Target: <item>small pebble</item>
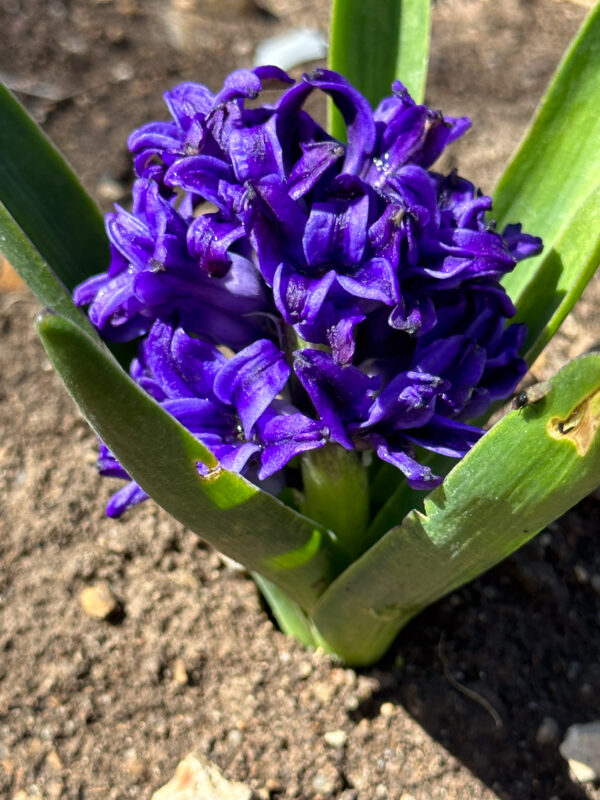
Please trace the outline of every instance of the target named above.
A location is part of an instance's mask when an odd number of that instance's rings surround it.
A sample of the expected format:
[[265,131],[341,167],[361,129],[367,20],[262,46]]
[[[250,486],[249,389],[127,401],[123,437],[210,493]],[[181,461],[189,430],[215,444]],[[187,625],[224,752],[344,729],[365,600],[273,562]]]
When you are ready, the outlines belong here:
[[143,777],[146,768],[143,760],[138,757],[135,751],[129,751],[124,761],[124,768],[129,775],[134,781],[138,781]]
[[305,680],[312,674],[313,670],[312,664],[308,661],[304,661],[299,664],[298,669],[298,675],[300,679]]
[[588,583],[590,579],[590,575],[586,568],[582,565],[576,564],[573,569],[574,574],[575,578],[578,583],[583,585]]
[[173,668],[173,682],[178,685],[183,685],[187,684],[189,679],[185,664],[183,660],[178,658],[174,661]]
[[334,792],[337,780],[337,771],[334,775],[332,770],[318,772],[313,779],[312,784],[314,791],[319,793],[324,796],[329,796]]
[[354,695],[349,695],[351,696],[346,697],[344,701],[344,706],[345,710],[350,712],[355,711],[359,708],[360,702],[358,698]]
[[45,764],[52,770],[56,772],[60,772],[64,769],[64,765],[55,749],[51,749],[46,757]]
[[536,733],[536,742],[541,745],[555,744],[559,742],[560,728],[558,722],[554,719],[550,717],[545,717],[539,726]]
[[227,735],[227,741],[233,748],[238,748],[242,742],[243,736],[242,732],[237,728],[230,731]]
[[328,731],[324,735],[324,739],[327,744],[332,747],[339,748],[343,747],[347,742],[348,736],[343,730],[339,729],[338,730]]
[[118,602],[108,583],[103,581],[85,588],[79,593],[79,601],[85,613],[89,616],[96,619],[105,619],[115,612],[118,607]]
[[394,715],[395,708],[392,702],[383,702],[380,707],[380,715],[385,718],[389,718]]
[[125,196],[126,192],[125,186],[109,176],[104,175],[100,178],[96,186],[96,191],[99,197],[110,202],[116,202],[120,200]]

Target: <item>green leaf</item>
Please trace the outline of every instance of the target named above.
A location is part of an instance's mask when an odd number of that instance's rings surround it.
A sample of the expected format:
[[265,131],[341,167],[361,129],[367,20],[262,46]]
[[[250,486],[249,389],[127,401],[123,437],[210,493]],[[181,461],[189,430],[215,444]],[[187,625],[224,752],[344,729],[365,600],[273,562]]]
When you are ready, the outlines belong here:
[[528,336],[525,347],[525,358],[531,365],[556,332],[600,264],[600,184],[583,203],[565,225],[552,248],[546,255],[538,272],[522,292],[514,321],[528,323]]
[[70,295],[62,284],[56,277],[8,212],[4,205],[0,201],[0,249],[8,259],[11,264],[29,286],[42,304],[52,307],[86,331],[93,335],[94,331],[86,316],[73,305]]
[[85,314],[73,304],[70,294],[19,227],[3,204],[0,201],[0,249],[36,296],[40,303],[51,308],[68,318],[92,336],[103,350],[112,352],[122,365],[127,366],[135,355],[137,346],[133,343],[102,343]]
[[252,577],[268,604],[282,632],[298,640],[306,646],[316,648],[318,644],[314,637],[310,620],[297,603],[296,603],[278,586],[257,573],[253,573]]
[[[220,469],[214,455],[141,389],[95,341],[71,321],[52,312],[46,312],[38,318],[38,331],[50,360],[90,424],[140,486],[173,516],[223,552],[282,587],[293,601],[309,611],[336,572],[335,553],[331,535],[323,527],[290,509],[240,476]],[[196,467],[198,461],[210,467],[209,477],[200,477]]]
[[0,200],[18,225],[22,229],[46,262],[69,290],[89,276],[106,270],[109,258],[108,243],[101,214],[61,155],[5,87],[0,84]]
[[[427,74],[430,28],[430,0],[380,0],[376,3],[369,3],[362,0],[333,0],[329,60],[329,68],[343,74],[368,100],[374,108],[383,97],[389,96],[392,82],[397,79],[404,83],[415,100],[419,103],[424,99]],[[335,137],[341,139],[345,138],[345,125],[337,112],[332,119],[330,130]]]
[[[591,219],[598,218],[592,204],[597,202],[600,183],[600,89],[600,3],[591,12],[562,60],[529,130],[495,189],[493,214],[501,231],[507,223],[522,222],[524,231],[543,237],[544,253],[519,264],[515,270],[503,279],[503,284],[518,308],[519,317],[531,324],[530,355],[539,351],[541,341],[552,335],[583,288],[597,262],[598,228],[579,225],[575,235],[568,230],[582,212]],[[543,315],[536,312],[536,303],[545,310]]]
[[392,529],[330,585],[314,610],[311,617],[330,648],[351,664],[364,665],[377,661],[406,622],[427,605],[498,563],[600,484],[600,354],[591,354],[570,363],[553,378],[551,392],[536,404],[508,414],[490,430],[425,501],[423,514],[413,510],[398,527]]

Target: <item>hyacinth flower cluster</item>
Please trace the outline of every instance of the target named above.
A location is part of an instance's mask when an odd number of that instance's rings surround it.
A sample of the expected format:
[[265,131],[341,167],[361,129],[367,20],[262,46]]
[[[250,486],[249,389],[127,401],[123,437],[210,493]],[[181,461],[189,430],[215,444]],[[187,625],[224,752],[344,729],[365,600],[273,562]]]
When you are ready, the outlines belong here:
[[[222,465],[278,492],[296,456],[332,444],[361,453],[371,451],[401,471],[412,488],[431,489],[442,480],[416,456],[422,450],[460,459],[484,433],[470,422],[512,392],[527,368],[520,354],[526,327],[507,323],[516,311],[500,280],[521,260],[541,251],[542,242],[512,223],[499,232],[486,218],[492,200],[454,172],[446,176],[430,169],[446,147],[470,127],[468,118],[452,119],[415,102],[399,81],[373,112],[365,98],[338,73],[319,69],[296,83],[277,67],[262,67],[233,72],[216,95],[197,83],[183,83],[164,95],[172,120],[144,125],[128,138],[136,174],[131,212],[119,207],[105,219],[112,253],[108,272],[89,278],[75,290],[74,298],[107,341],[139,340],[139,352],[130,369],[131,377],[212,451]],[[303,108],[316,89],[330,96],[347,126],[347,145],[331,137]],[[107,513],[115,516],[147,496],[133,480],[112,498]],[[104,445],[98,462],[103,475],[130,477]],[[263,83],[286,87],[273,103],[262,102]]]
[[[376,13],[358,16],[356,0],[334,0],[328,66],[296,81],[274,66],[235,71],[215,95],[198,83],[183,83],[165,95],[171,120],[146,124],[129,138],[135,176],[132,207],[103,217],[70,168],[9,92],[0,85],[0,246],[44,306],[35,323],[49,360],[101,441],[100,472],[128,481],[109,501],[108,514],[116,517],[149,495],[175,519],[249,570],[283,631],[310,646],[321,646],[351,665],[371,665],[385,653],[401,629],[421,610],[502,560],[597,487],[600,473],[600,353],[581,355],[536,389],[519,389],[517,406],[481,435],[492,410],[510,393],[558,330],[600,262],[600,127],[596,110],[600,104],[600,2],[592,9],[561,63],[523,140],[489,199],[456,173],[443,174],[438,157],[470,124],[425,107],[431,0],[380,0]],[[333,111],[324,129],[306,110],[323,93]]]

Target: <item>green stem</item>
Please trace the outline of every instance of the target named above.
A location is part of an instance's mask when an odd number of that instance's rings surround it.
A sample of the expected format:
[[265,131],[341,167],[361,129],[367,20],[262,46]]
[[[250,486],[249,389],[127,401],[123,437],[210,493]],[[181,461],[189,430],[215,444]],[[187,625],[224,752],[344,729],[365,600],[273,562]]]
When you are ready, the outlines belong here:
[[254,572],[252,577],[268,604],[282,632],[287,635],[297,639],[307,647],[317,647],[318,643],[313,634],[313,627],[310,620],[298,604],[287,595],[285,591],[271,581]]
[[304,491],[304,501],[301,508],[302,513],[333,531],[340,547],[351,561],[358,557],[364,550],[364,537],[369,518],[369,490],[367,470],[361,462],[359,455],[352,451],[346,451],[340,445],[330,444],[322,448],[304,454],[301,460]]

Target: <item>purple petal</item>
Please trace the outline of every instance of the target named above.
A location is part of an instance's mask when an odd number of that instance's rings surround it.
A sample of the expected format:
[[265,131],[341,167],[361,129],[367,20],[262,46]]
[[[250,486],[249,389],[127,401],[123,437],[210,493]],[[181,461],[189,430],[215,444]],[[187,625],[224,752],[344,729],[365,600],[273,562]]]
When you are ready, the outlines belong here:
[[202,155],[179,160],[168,169],[165,176],[165,183],[169,186],[178,187],[198,195],[217,206],[222,211],[229,212],[231,207],[230,196],[224,190],[227,184],[231,184],[235,179],[230,165],[214,157]]
[[222,277],[228,271],[230,264],[228,253],[229,248],[244,235],[244,228],[236,221],[224,221],[214,214],[207,214],[196,217],[188,229],[187,238],[188,248],[191,255],[198,258],[200,266],[211,276]]
[[343,367],[337,364],[329,354],[315,350],[307,349],[295,352],[294,369],[300,381],[308,393],[323,424],[329,429],[331,440],[337,442],[347,449],[352,449],[353,445],[346,431],[346,423],[359,423],[366,418],[375,392],[379,384],[379,379],[369,377],[356,367],[349,365]]
[[283,154],[276,128],[276,117],[272,112],[269,119],[251,126],[235,127],[231,130],[228,145],[228,153],[232,163],[236,178],[242,183],[249,180],[258,182],[262,177],[272,174],[284,179]]
[[225,414],[223,409],[210,400],[193,397],[186,397],[167,400],[161,403],[162,407],[183,425],[187,429],[202,441],[204,436],[231,436],[233,430],[232,419]]
[[350,174],[357,174],[373,150],[375,144],[376,132],[373,113],[367,100],[339,74],[325,69],[318,69],[309,75],[305,75],[304,79],[308,84],[325,92],[330,96],[341,113],[347,126],[347,138],[348,144],[343,171]]
[[310,322],[317,316],[330,288],[335,280],[336,274],[334,270],[329,271],[319,279],[314,279],[296,272],[286,264],[281,264],[275,273],[273,285],[273,294],[276,306],[288,324],[294,324],[305,321]]
[[362,264],[360,268],[351,275],[338,275],[338,282],[348,293],[359,298],[377,300],[387,305],[393,305],[400,301],[400,293],[397,276],[391,264],[385,258],[374,258]]
[[99,472],[102,476],[118,478],[127,480],[131,480],[130,476],[103,442],[100,441],[100,449],[97,462],[97,467]]
[[252,72],[262,81],[268,81],[270,80],[288,84],[294,84],[295,82],[284,70],[279,67],[272,65],[262,65],[253,68]]
[[[260,447],[257,443],[251,442],[232,443],[215,444],[210,447],[211,450],[220,463],[221,467],[231,472],[242,473],[251,457],[260,451]],[[201,473],[206,467],[199,462],[197,467]]]
[[326,202],[314,202],[303,236],[303,247],[307,262],[311,265],[324,265],[334,263],[342,265],[344,270],[360,265],[364,253],[367,236],[367,229],[369,214],[369,197],[364,196],[354,199],[336,199]]
[[410,371],[397,375],[382,391],[372,405],[367,419],[360,425],[360,429],[366,429],[386,420],[396,430],[420,427],[428,422],[433,416],[436,398],[451,385],[438,376],[419,372]]
[[175,331],[171,325],[163,322],[156,321],[143,345],[144,359],[148,369],[163,389],[166,395],[171,398],[194,397],[194,392],[184,377],[172,352],[172,343]]
[[410,432],[406,432],[406,437],[419,446],[442,455],[457,458],[464,456],[481,437],[486,432],[482,429],[440,416],[435,414],[426,426]]
[[288,178],[289,194],[296,201],[313,189],[324,173],[338,161],[344,154],[344,147],[336,141],[326,141],[324,142],[311,142],[303,146],[303,154],[295,164]]
[[240,98],[253,98],[257,97],[262,88],[260,77],[250,70],[244,69],[238,69],[228,75],[224,82],[223,87],[219,93],[214,97],[214,107],[218,106]]
[[101,273],[90,278],[78,285],[73,291],[73,302],[77,306],[87,305],[93,301],[99,291],[107,285],[110,279],[106,273]]
[[295,413],[288,415],[280,415],[272,418],[260,429],[260,438],[263,446],[261,458],[262,466],[257,477],[262,480],[281,470],[292,458],[301,453],[323,446],[328,440],[328,431],[321,422],[312,420],[300,413]]
[[420,464],[406,452],[408,445],[403,446],[390,444],[382,436],[372,434],[371,439],[379,458],[398,468],[406,476],[408,484],[414,489],[425,490],[430,490],[442,483],[442,478],[434,474],[429,467]]
[[389,316],[389,325],[396,330],[404,331],[412,336],[422,336],[431,330],[436,323],[437,319],[435,305],[431,297],[411,298],[409,308],[402,297]]
[[127,510],[133,506],[147,499],[149,495],[136,483],[132,481],[111,496],[106,508],[106,515],[113,518],[121,516]]
[[253,427],[256,421],[286,384],[290,371],[283,354],[271,341],[263,339],[255,342],[237,354],[226,363],[215,380],[214,390],[217,397],[224,403],[233,405],[237,408],[246,438],[250,438]]
[[181,131],[175,123],[169,122],[152,122],[141,127],[130,134],[127,142],[129,150],[134,154],[143,150],[151,149],[161,152],[164,150],[176,151],[181,145]]
[[543,248],[543,244],[541,238],[529,235],[521,232],[522,227],[519,222],[518,224],[510,224],[505,227],[502,233],[502,237],[504,240],[512,257],[517,261],[539,254]]
[[198,114],[206,115],[210,110],[214,103],[214,96],[204,85],[192,82],[183,82],[164,94],[164,98],[167,106],[173,118],[186,127],[192,118]]

